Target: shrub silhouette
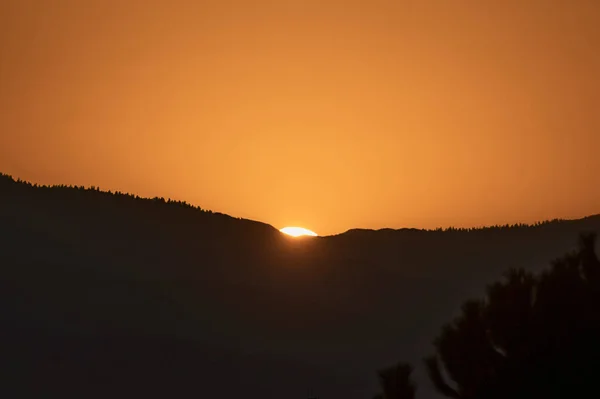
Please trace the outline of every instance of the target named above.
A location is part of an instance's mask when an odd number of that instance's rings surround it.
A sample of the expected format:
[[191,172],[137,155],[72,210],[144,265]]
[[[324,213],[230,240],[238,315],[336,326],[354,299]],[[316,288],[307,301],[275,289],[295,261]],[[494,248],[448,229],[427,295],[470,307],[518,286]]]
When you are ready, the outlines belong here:
[[579,249],[553,262],[550,269],[536,275],[520,269],[510,269],[501,281],[488,286],[485,300],[470,300],[463,305],[460,316],[442,328],[441,334],[433,341],[437,353],[425,359],[428,374],[438,392],[447,397],[467,399],[508,398],[558,398],[586,396],[597,390],[596,371],[600,363],[600,263],[594,249],[595,235],[588,234],[580,236]]
[[375,399],[415,399],[416,386],[412,380],[411,376],[413,369],[409,364],[403,363],[399,363],[395,365],[379,371],[379,378],[383,393],[375,396]]

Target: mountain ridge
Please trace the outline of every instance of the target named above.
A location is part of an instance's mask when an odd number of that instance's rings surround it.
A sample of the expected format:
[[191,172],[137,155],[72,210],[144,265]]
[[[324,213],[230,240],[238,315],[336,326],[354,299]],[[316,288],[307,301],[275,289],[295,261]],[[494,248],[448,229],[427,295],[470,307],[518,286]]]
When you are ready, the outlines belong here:
[[[226,213],[213,211],[184,201],[161,197],[141,197],[135,194],[108,190],[103,190],[93,185],[88,187],[71,185],[40,185],[0,172],[0,178],[4,184],[20,184],[31,188],[46,189],[63,189],[80,190],[99,193],[103,195],[110,195],[144,201],[161,202],[180,206],[204,213],[229,218],[247,223],[255,223],[267,226],[276,231],[280,230],[271,224],[259,220],[237,217]],[[328,235],[318,236],[322,238],[342,236],[348,234],[365,234],[376,233],[435,232],[455,231],[464,232],[505,228],[517,228],[536,227],[542,225],[553,223],[571,222],[580,221],[592,218],[600,218],[600,213],[599,213],[576,218],[557,218],[539,221],[531,223],[518,223],[497,225],[485,225],[469,227],[452,227],[454,226],[432,228],[404,227],[394,228],[390,227],[374,228],[351,228],[343,232]]]
[[[153,398],[176,383],[183,390],[223,399],[255,391],[260,399],[304,395],[308,387],[323,397],[368,398],[377,390],[376,370],[401,358],[419,364],[422,353],[428,353],[437,330],[457,312],[463,300],[481,294],[486,284],[496,280],[511,265],[538,271],[576,246],[578,234],[585,231],[600,232],[600,215],[569,221],[552,221],[535,226],[458,230],[383,229],[379,231],[357,230],[340,235],[301,239],[289,238],[268,224],[196,209],[184,203],[157,198],[149,199],[92,189],[39,186],[0,176],[0,311],[5,321],[0,337],[16,349],[0,359],[5,365],[22,364],[16,380],[33,387],[32,377],[47,380],[42,371],[54,377],[36,395],[64,397],[62,390],[69,388],[70,372],[85,379],[96,369],[118,382],[106,382],[104,396],[126,383],[128,372],[135,376],[128,388]],[[419,367],[416,374],[421,399],[435,397]],[[143,352],[154,353],[171,371],[149,361]],[[90,397],[83,384],[72,387],[79,397]],[[125,361],[130,365],[111,372],[111,363]],[[54,367],[59,349],[62,367]]]

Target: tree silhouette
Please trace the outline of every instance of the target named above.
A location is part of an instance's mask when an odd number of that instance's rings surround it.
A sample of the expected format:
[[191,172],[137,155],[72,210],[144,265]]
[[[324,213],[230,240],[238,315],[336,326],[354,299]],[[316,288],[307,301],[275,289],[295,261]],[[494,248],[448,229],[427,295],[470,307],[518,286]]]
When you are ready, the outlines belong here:
[[595,370],[600,366],[600,346],[598,340],[600,336],[600,263],[594,249],[595,234],[580,236],[579,249],[553,262],[551,268],[537,275],[518,269],[509,270],[502,281],[488,286],[485,301],[472,300],[465,303],[459,317],[443,327],[441,333],[434,342],[436,354],[425,359],[430,379],[438,391],[446,397],[466,399],[509,398],[560,398],[580,396],[597,390]]
[[404,363],[400,363],[379,371],[378,374],[383,393],[375,396],[376,399],[415,399],[416,386],[412,380],[411,376],[413,369],[409,364]]

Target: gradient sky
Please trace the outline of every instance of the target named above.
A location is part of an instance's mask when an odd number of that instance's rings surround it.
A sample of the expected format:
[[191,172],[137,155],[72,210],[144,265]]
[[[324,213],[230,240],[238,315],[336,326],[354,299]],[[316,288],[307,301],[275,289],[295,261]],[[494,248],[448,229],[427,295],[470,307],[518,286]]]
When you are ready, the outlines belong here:
[[491,0],[299,1],[61,0],[1,0],[0,5],[0,171],[35,182],[75,184],[185,200],[216,211],[267,222],[275,226],[300,225],[325,235],[351,228],[468,226],[577,217],[600,212],[600,2],[596,0]]

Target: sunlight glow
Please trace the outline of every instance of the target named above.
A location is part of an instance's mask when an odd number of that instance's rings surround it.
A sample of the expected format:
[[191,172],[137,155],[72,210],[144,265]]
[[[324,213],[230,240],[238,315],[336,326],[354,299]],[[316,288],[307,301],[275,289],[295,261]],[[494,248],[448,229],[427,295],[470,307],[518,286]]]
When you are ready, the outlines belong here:
[[317,234],[312,231],[309,230],[301,227],[285,227],[281,229],[280,228],[280,232],[294,237],[305,236],[317,236]]

